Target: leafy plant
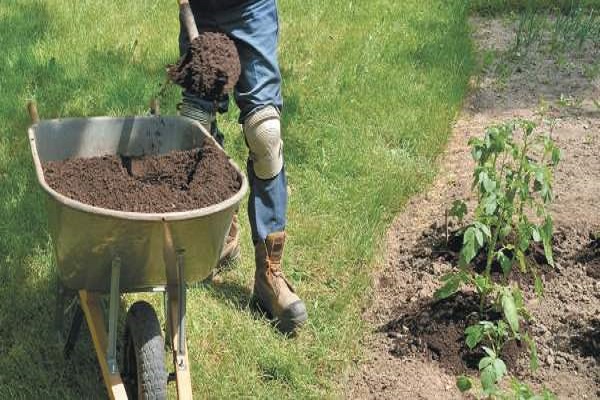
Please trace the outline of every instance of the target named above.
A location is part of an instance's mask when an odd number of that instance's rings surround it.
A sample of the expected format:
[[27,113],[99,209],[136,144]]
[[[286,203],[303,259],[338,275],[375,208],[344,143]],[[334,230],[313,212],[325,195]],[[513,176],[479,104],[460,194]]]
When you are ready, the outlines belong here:
[[546,18],[542,15],[533,10],[530,9],[520,14],[516,32],[515,41],[513,45],[512,52],[515,55],[520,56],[526,54],[531,46],[536,43],[540,43],[546,23]]
[[[530,271],[534,276],[537,288],[541,290],[541,284],[534,265],[528,265],[525,255],[533,242],[542,244],[548,264],[553,265],[552,242],[553,225],[552,218],[546,208],[553,198],[552,185],[553,171],[560,159],[560,151],[549,136],[535,133],[535,124],[530,121],[517,121],[487,128],[484,139],[474,138],[469,141],[476,164],[472,188],[477,190],[478,203],[474,213],[474,221],[463,230],[463,243],[459,260],[460,271],[444,277],[445,285],[436,292],[437,298],[445,298],[457,291],[462,284],[472,284],[481,296],[480,312],[484,313],[485,299],[499,288],[491,280],[491,269],[494,261],[498,262],[506,279],[516,263],[522,272]],[[482,275],[467,267],[481,250],[485,251],[485,269]],[[467,211],[466,203],[457,200],[449,213],[462,220]],[[516,141],[513,135],[518,127],[522,133],[522,141]],[[508,299],[506,291],[500,292],[501,296]],[[535,214],[537,222],[529,218]],[[500,300],[507,305],[511,300]]]
[[587,39],[597,40],[600,35],[600,20],[596,16],[593,9],[587,12],[580,7],[575,9],[568,14],[558,14],[554,23],[551,38],[551,45],[552,49],[564,50],[569,44],[574,43],[577,45],[577,49],[580,50]]
[[[511,381],[511,385],[510,390],[500,390],[495,387],[487,391],[484,390],[484,394],[489,397],[490,396],[502,400],[555,400],[557,399],[556,395],[551,392],[546,388],[542,389],[541,393],[537,393],[530,387],[526,384],[514,378]],[[457,386],[461,392],[466,392],[472,389],[473,385],[471,379],[466,376],[461,376],[457,378]],[[489,368],[493,363],[488,365]],[[499,366],[500,372],[502,367]]]
[[[552,187],[553,171],[560,160],[560,153],[550,136],[536,132],[534,122],[520,120],[487,128],[483,139],[474,138],[469,141],[475,165],[472,189],[477,191],[477,204],[472,222],[462,229],[463,243],[459,258],[459,270],[442,277],[444,284],[435,292],[438,299],[448,298],[464,285],[472,286],[479,295],[480,303],[479,308],[480,322],[465,329],[466,345],[471,349],[481,345],[486,355],[480,360],[479,367],[481,384],[485,395],[489,396],[497,392],[497,384],[506,373],[506,367],[501,358],[502,347],[510,340],[525,341],[529,346],[532,370],[536,370],[538,365],[536,344],[528,335],[521,332],[521,320],[530,318],[519,287],[508,282],[511,271],[516,264],[522,273],[531,273],[534,278],[536,294],[541,295],[543,288],[535,265],[529,265],[525,256],[533,243],[541,243],[547,263],[553,266],[552,242],[553,224],[552,219],[546,208],[553,198]],[[467,213],[466,204],[462,201],[455,201],[449,213],[461,222]],[[495,322],[485,320],[488,304],[497,312],[503,317]],[[496,283],[492,278],[492,266],[495,262],[501,267],[503,280]],[[481,273],[472,265],[478,254],[483,252],[485,264]],[[466,390],[470,383],[460,377],[457,386]],[[515,137],[517,132],[521,132],[520,139]]]

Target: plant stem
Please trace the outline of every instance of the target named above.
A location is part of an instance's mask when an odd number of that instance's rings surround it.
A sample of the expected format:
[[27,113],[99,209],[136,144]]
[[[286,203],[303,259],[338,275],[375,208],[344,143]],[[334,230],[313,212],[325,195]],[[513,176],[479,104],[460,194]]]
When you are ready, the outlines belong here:
[[[495,252],[495,248],[498,240],[500,229],[502,225],[502,221],[501,219],[495,228],[494,228],[491,242],[489,244],[487,255],[485,271],[485,277],[488,282],[491,282],[491,266],[493,261],[493,257]],[[489,289],[485,288],[482,292],[480,299],[480,315],[483,315],[484,308],[487,297],[489,293]]]

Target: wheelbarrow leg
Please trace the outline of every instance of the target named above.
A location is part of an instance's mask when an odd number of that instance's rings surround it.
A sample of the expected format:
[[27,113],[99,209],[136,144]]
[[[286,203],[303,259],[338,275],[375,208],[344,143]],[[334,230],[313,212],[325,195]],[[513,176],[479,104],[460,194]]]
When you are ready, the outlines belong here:
[[167,289],[168,307],[168,312],[170,328],[170,335],[172,343],[173,355],[174,360],[177,391],[179,399],[192,399],[192,390],[187,347],[185,337],[186,292],[184,268],[184,254],[183,250],[178,250],[176,260],[177,283],[168,285]]
[[107,334],[101,302],[101,297],[99,294],[90,292],[83,290],[79,290],[80,303],[86,318],[105,384],[110,399],[127,399],[126,391],[120,375],[115,365],[111,367],[109,364],[111,357],[116,360],[116,322],[118,315],[116,307],[118,307],[119,293],[118,287],[119,283],[118,275],[120,274],[120,261],[118,258],[113,261],[111,272],[111,288],[109,316],[109,337]]
[[115,257],[112,263],[111,272],[111,280],[109,306],[109,323],[107,353],[107,362],[110,374],[118,374],[118,368],[116,350],[117,332],[119,297],[119,283],[120,277],[121,261],[119,257]]

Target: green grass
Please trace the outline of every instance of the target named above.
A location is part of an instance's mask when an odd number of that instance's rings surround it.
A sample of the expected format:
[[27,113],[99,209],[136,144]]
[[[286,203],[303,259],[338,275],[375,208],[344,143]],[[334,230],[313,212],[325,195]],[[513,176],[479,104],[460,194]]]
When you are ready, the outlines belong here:
[[[188,326],[194,390],[198,398],[213,397],[310,398],[337,397],[343,390],[344,375],[354,359],[360,357],[360,339],[366,330],[359,314],[369,298],[370,277],[380,260],[383,232],[409,196],[425,188],[435,173],[434,160],[446,143],[450,127],[465,94],[473,62],[465,1],[422,0],[353,2],[345,1],[292,0],[280,2],[281,24],[280,60],[284,78],[284,121],[285,151],[291,193],[285,269],[309,307],[310,322],[299,338],[287,340],[248,308],[253,270],[249,231],[244,225],[244,261],[223,276],[223,283],[189,289]],[[177,59],[177,14],[175,2],[59,1],[8,0],[0,3],[0,249],[0,398],[103,398],[105,394],[86,330],[71,360],[63,360],[52,331],[55,267],[47,229],[43,198],[35,180],[25,131],[29,122],[23,107],[29,98],[37,100],[42,118],[77,116],[142,114],[164,78],[164,65]],[[233,109],[221,120],[229,138],[225,148],[241,164],[246,152]],[[178,91],[171,87],[162,103],[163,114],[174,114]],[[141,296],[127,296],[128,302]]]

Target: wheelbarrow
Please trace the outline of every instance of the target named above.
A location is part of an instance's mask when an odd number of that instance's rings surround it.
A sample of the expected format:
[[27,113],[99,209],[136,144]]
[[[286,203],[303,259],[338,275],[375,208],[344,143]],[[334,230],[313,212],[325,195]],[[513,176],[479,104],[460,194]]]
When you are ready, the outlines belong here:
[[[229,199],[211,206],[184,212],[154,213],[123,212],[91,206],[66,197],[49,187],[44,178],[42,163],[51,160],[118,154],[126,156],[140,156],[198,147],[206,140],[215,141],[201,125],[187,118],[175,116],[98,117],[39,120],[35,103],[29,103],[29,110],[33,123],[28,132],[38,182],[46,195],[48,224],[57,264],[58,290],[56,313],[57,330],[62,334],[64,317],[69,309],[73,319],[64,341],[64,353],[67,358],[73,349],[84,315],[88,326],[109,397],[116,399],[134,398],[157,399],[166,397],[168,381],[175,381],[179,399],[193,398],[185,330],[187,285],[207,279],[216,266],[234,215],[248,187],[247,180],[239,168],[232,162],[241,184],[238,192]],[[133,292],[162,292],[166,324],[164,339],[157,314],[148,302],[137,302],[127,311],[122,370],[117,359],[117,328],[119,317],[120,294]],[[165,364],[165,341],[173,353],[174,372],[168,373]],[[105,324],[104,304],[108,295],[108,331]]]

